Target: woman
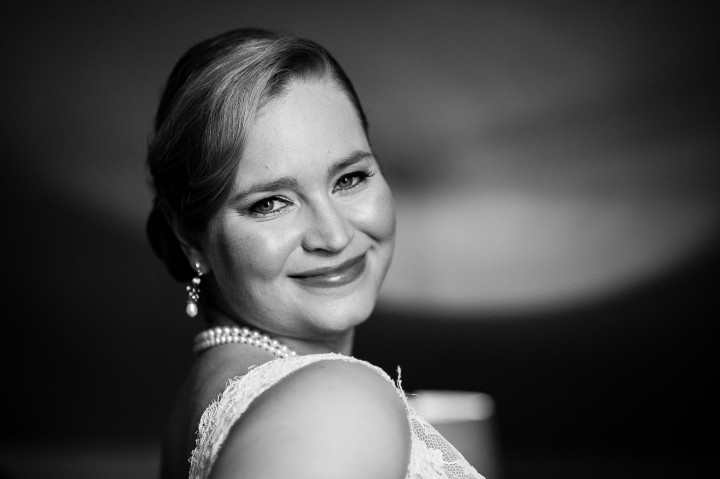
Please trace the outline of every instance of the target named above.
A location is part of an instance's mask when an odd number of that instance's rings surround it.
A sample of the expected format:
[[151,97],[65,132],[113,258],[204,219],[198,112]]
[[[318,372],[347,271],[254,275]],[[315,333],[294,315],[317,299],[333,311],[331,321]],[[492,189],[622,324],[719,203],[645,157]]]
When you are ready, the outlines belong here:
[[197,356],[172,415],[163,453],[162,476],[166,478],[327,478],[480,477],[457,452],[407,406],[402,393],[380,369],[351,357],[354,327],[369,317],[393,253],[395,222],[392,196],[368,142],[366,119],[350,80],[328,52],[312,42],[259,30],[235,30],[201,43],[189,50],[174,68],[161,100],[147,157],[157,198],[147,226],[152,245],[177,280],[190,281],[186,311],[191,318],[200,312],[210,327],[196,337]]

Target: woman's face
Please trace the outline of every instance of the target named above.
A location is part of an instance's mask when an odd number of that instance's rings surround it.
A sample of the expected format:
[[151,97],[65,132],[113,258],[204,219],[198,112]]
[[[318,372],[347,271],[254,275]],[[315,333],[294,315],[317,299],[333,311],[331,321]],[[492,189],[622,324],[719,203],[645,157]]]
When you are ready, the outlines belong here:
[[218,290],[222,309],[246,322],[275,334],[300,338],[318,338],[343,332],[365,320],[375,305],[377,294],[390,263],[394,244],[395,221],[393,200],[388,186],[373,155],[357,114],[345,93],[331,80],[296,81],[287,92],[262,108],[249,134],[247,145],[239,164],[232,193],[221,211],[211,219],[202,247],[213,275],[213,286]]

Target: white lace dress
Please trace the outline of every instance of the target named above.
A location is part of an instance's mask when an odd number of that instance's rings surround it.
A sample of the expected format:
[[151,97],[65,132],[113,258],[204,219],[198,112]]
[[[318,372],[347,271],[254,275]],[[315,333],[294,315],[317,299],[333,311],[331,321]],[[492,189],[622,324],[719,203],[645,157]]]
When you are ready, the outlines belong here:
[[230,380],[224,392],[204,411],[199,424],[195,448],[190,459],[191,464],[189,478],[194,479],[204,479],[208,477],[219,452],[233,425],[259,395],[290,374],[307,365],[324,360],[340,360],[362,364],[375,371],[392,384],[405,404],[411,431],[411,450],[406,479],[479,479],[483,478],[448,441],[443,438],[430,424],[417,414],[407,402],[403,392],[382,369],[352,357],[329,353],[293,357],[286,359],[277,359],[250,369],[247,374]]

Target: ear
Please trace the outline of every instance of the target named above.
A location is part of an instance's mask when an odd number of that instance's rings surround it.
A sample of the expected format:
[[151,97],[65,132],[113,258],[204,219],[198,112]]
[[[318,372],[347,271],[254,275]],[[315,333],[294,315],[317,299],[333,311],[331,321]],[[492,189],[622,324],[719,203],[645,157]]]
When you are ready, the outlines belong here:
[[203,275],[208,274],[211,270],[207,255],[204,252],[196,239],[191,237],[184,229],[175,215],[163,211],[167,221],[171,227],[185,256],[189,263],[191,269],[198,272]]

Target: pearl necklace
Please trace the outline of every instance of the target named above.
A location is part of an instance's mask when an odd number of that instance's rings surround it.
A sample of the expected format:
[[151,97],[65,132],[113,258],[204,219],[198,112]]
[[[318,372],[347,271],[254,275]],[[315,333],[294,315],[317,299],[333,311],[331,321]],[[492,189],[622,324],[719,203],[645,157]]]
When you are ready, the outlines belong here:
[[297,353],[275,339],[259,332],[245,327],[230,327],[227,326],[211,328],[200,332],[195,338],[193,350],[196,355],[205,350],[221,344],[239,343],[246,344],[260,348],[269,352],[279,358],[286,358],[296,356]]

